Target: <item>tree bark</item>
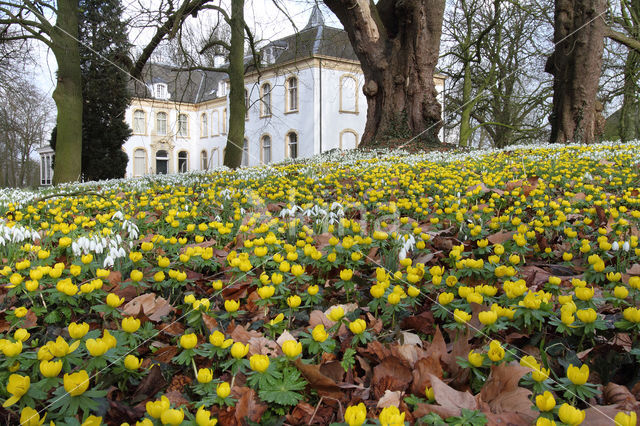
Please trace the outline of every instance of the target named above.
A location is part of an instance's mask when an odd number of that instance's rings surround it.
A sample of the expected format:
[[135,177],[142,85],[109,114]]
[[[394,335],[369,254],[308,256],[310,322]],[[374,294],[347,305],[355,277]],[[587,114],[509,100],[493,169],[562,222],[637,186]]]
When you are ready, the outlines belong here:
[[361,66],[365,80],[363,91],[367,99],[367,119],[360,146],[374,146],[386,139],[420,135],[419,140],[429,143],[438,142],[438,132],[441,126],[441,106],[437,100],[433,77],[439,54],[439,48],[445,0],[381,0],[376,4],[366,0],[325,0],[325,4],[332,10],[344,26]]
[[554,85],[553,108],[550,120],[552,126],[550,141],[554,143],[579,142],[584,143],[597,142],[598,135],[596,130],[599,119],[596,98],[601,71],[605,29],[604,13],[607,6],[606,0],[556,0],[555,5],[554,41],[557,47],[547,61],[546,70],[554,76]]
[[55,155],[55,164],[53,180],[54,184],[77,181],[81,174],[82,128],[82,82],[78,39],[78,0],[59,0],[56,24],[51,34],[52,49],[58,65],[57,78],[57,85],[52,95],[57,107],[57,137]]
[[244,82],[244,0],[232,0],[231,5],[231,36],[228,73],[230,85],[229,98],[229,126],[225,153],[224,158],[224,165],[231,168],[236,168],[240,166],[242,161],[244,138],[246,106],[245,108]]

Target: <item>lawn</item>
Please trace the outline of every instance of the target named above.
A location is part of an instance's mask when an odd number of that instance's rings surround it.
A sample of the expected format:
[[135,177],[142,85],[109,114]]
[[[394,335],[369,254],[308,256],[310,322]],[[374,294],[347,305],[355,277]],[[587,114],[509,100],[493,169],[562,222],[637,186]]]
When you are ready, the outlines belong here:
[[407,153],[397,152],[335,152],[303,161],[270,166],[73,185],[36,192],[4,190],[0,195],[0,393],[2,423],[9,424],[136,424],[240,425],[245,424],[524,424],[634,424],[640,407],[640,304],[640,143],[620,145],[523,146],[497,151]]

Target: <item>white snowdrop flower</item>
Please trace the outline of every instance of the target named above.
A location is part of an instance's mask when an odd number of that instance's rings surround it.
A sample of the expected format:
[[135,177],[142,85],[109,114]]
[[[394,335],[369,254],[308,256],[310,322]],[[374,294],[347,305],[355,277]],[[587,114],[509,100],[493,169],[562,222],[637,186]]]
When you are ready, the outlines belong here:
[[96,245],[95,241],[91,241],[89,248],[90,251],[95,251],[96,249]]
[[103,267],[105,268],[114,266],[114,260],[110,255],[106,257],[103,262]]
[[617,241],[615,241],[612,245],[611,249],[614,251],[618,251],[619,249],[619,245]]
[[406,252],[404,248],[402,248],[399,252],[398,256],[399,260],[404,260],[406,257]]
[[627,252],[630,250],[630,246],[629,242],[625,241],[623,245],[623,249],[626,253]]
[[126,256],[126,252],[125,252],[124,248],[121,247],[118,251],[118,253],[117,251],[118,257],[124,257]]

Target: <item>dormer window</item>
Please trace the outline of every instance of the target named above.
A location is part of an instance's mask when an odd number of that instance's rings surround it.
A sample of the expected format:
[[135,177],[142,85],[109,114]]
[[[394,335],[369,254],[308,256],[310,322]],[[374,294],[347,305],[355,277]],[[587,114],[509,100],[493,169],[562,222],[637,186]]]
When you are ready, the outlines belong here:
[[154,85],[154,97],[158,99],[166,99],[168,98],[167,85],[163,83],[158,83]]
[[217,93],[218,97],[221,97],[226,96],[226,82],[222,81],[221,80],[218,84],[218,88]]
[[274,63],[275,61],[274,47],[268,47],[264,49],[263,57],[264,63],[268,65]]

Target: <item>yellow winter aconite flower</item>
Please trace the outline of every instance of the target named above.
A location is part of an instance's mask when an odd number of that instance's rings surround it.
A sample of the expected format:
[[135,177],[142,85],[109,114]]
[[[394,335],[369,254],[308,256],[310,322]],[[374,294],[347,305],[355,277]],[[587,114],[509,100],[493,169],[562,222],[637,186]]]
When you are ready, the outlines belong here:
[[471,350],[468,355],[468,360],[470,364],[476,367],[478,367],[482,366],[484,358],[484,355],[483,355],[472,350]]
[[100,338],[96,339],[88,339],[85,343],[87,349],[91,356],[96,357],[104,355],[110,348],[107,342]]
[[132,317],[126,317],[122,319],[122,323],[121,323],[123,331],[127,332],[128,333],[133,333],[137,331],[140,327],[141,322],[140,319]]
[[348,406],[344,413],[344,421],[350,426],[360,426],[364,424],[366,420],[367,412],[366,408],[363,402],[357,405],[353,406]]
[[0,347],[3,353],[7,357],[14,357],[20,354],[23,349],[23,345],[21,339],[15,342],[11,342],[3,338],[1,346]]
[[216,426],[218,422],[215,418],[211,419],[211,412],[207,409],[201,406],[196,413],[195,419],[197,426]]
[[231,391],[230,384],[227,382],[223,382],[219,384],[218,383],[216,390],[217,396],[223,399],[229,396],[229,395]]
[[540,411],[551,411],[555,407],[556,403],[555,399],[549,391],[546,391],[542,394],[536,396],[535,401],[536,405]]
[[89,329],[89,324],[84,322],[80,323],[73,322],[68,325],[68,330],[70,337],[77,340],[82,338],[88,333]]
[[328,333],[327,333],[323,324],[317,324],[313,329],[311,335],[312,333],[312,338],[316,341],[321,343],[325,341],[328,337]]
[[536,421],[536,422],[535,426],[556,426],[556,422],[552,420],[550,420],[544,417],[539,417]]
[[585,412],[574,407],[564,402],[559,408],[558,415],[561,421],[566,424],[572,426],[579,425],[584,421],[585,417]]
[[478,314],[478,318],[480,322],[484,325],[489,325],[493,324],[497,321],[498,317],[497,313],[493,311],[483,311]]
[[275,287],[271,286],[264,286],[257,289],[257,292],[261,299],[267,299],[273,296],[275,292]]
[[289,307],[294,309],[300,306],[301,302],[301,300],[300,296],[296,295],[292,295],[294,296],[289,296],[287,299],[287,304]]
[[579,310],[576,312],[576,316],[584,323],[591,323],[595,322],[597,318],[597,314],[595,310],[591,308],[590,308],[583,310]]
[[225,305],[225,310],[228,312],[236,312],[239,308],[240,304],[239,301],[231,300],[225,300],[224,307]]
[[39,369],[43,376],[49,378],[53,377],[57,377],[62,369],[63,365],[62,360],[53,361],[43,360],[40,362]]
[[29,310],[25,307],[17,307],[19,308],[15,308],[13,312],[14,314],[17,318],[21,318],[27,315],[28,311]]
[[168,398],[163,395],[160,400],[150,401],[147,402],[145,407],[147,412],[152,418],[159,419],[164,411],[168,410],[170,407],[170,402]]
[[614,419],[615,426],[636,426],[637,422],[637,416],[636,412],[632,411],[628,413],[622,412],[617,413]]
[[11,394],[11,397],[4,402],[3,407],[8,407],[14,404],[19,401],[22,396],[27,393],[30,387],[30,377],[17,374],[10,374],[6,388],[7,392]]
[[53,356],[61,358],[68,354],[74,352],[78,347],[81,341],[75,341],[70,345],[59,335],[56,340],[47,342],[46,346],[48,350]]
[[499,341],[493,339],[490,343],[490,347],[487,353],[487,355],[492,361],[497,362],[503,359],[505,354],[505,350],[502,347]]
[[395,406],[390,406],[384,408],[381,412],[378,419],[379,419],[381,426],[404,426],[405,412],[400,413],[399,409]]
[[455,308],[454,313],[454,319],[457,323],[464,324],[471,320],[472,316],[472,315],[464,311]]
[[141,360],[134,355],[130,354],[129,354],[125,357],[124,361],[124,365],[126,369],[131,370],[136,370],[140,367],[141,363]]
[[334,307],[327,315],[328,319],[335,322],[339,321],[344,315],[344,311],[342,307]]
[[579,368],[570,364],[567,370],[567,376],[572,383],[576,385],[583,385],[587,382],[589,375],[589,368],[585,363]]
[[268,355],[254,354],[249,358],[250,364],[251,369],[260,373],[264,373],[268,368],[270,363]]
[[344,269],[342,270],[341,270],[339,275],[340,275],[341,280],[345,281],[349,281],[352,279],[353,275],[353,270],[349,269]]
[[65,373],[63,377],[63,385],[66,392],[73,396],[78,396],[84,393],[88,389],[89,385],[89,376],[85,370],[80,370],[80,371],[70,374]]
[[197,382],[205,384],[211,382],[213,379],[213,372],[211,369],[205,368],[200,368],[197,373]]
[[102,417],[98,417],[93,415],[91,415],[80,425],[83,426],[98,426],[102,425]]
[[367,326],[366,322],[362,319],[358,318],[349,324],[349,328],[353,334],[361,334],[366,330]]
[[20,426],[39,426],[43,424],[46,417],[46,413],[41,419],[38,411],[30,407],[27,406],[22,409],[20,416]]
[[181,336],[179,341],[180,345],[183,349],[190,349],[194,348],[197,344],[198,339],[197,338],[196,334],[192,333],[188,334],[186,334]]
[[120,306],[124,302],[124,298],[122,298],[113,293],[109,293],[106,298],[106,302],[108,306],[112,308],[116,308]]
[[242,358],[246,356],[250,348],[248,344],[246,345],[240,342],[236,342],[231,346],[231,350],[230,350],[232,357],[238,359]]
[[623,286],[616,286],[614,289],[614,296],[619,299],[624,299],[628,296],[629,292],[627,288]]
[[298,356],[302,351],[302,344],[293,340],[288,340],[282,343],[282,351],[286,356],[290,358],[294,358]]

